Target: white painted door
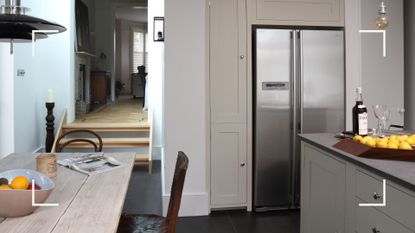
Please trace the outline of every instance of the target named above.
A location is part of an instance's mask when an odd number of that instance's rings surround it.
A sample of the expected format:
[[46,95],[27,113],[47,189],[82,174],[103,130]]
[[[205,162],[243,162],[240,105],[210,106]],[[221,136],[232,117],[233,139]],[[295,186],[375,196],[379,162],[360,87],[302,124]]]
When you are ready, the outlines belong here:
[[246,121],[246,47],[246,27],[245,0],[211,0],[209,8],[209,42],[210,84],[211,118],[211,123],[233,123]]
[[244,124],[226,124],[221,125],[214,125],[211,129],[212,133],[211,148],[211,206],[230,206],[235,205],[237,206],[246,203],[247,174],[246,163],[246,132]]
[[247,204],[247,162],[246,143],[247,139],[246,132],[247,77],[246,72],[247,67],[246,60],[246,0],[209,0],[209,83],[211,131],[211,144],[210,195],[212,208],[242,206]]
[[312,233],[319,232],[324,233],[345,232],[345,202],[346,180],[346,164],[337,160],[318,150],[303,143],[302,150],[301,195],[301,233]]

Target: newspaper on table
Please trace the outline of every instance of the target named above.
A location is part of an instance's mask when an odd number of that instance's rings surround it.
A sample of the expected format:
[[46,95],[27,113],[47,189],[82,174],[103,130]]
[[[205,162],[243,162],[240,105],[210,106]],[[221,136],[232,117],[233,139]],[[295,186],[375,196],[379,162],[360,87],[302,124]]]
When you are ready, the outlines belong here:
[[97,174],[100,173],[118,168],[125,165],[114,158],[103,153],[87,153],[85,154],[78,154],[70,158],[66,159],[58,160],[57,162],[58,164],[80,172],[89,175]]

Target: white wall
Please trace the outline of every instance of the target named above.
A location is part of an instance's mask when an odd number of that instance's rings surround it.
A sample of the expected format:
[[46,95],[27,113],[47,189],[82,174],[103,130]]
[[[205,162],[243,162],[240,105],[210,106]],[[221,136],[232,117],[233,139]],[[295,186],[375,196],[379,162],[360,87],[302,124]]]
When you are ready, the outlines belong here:
[[[364,102],[368,109],[369,121],[369,128],[377,127],[377,121],[373,113],[372,105],[377,104],[386,104],[392,113],[391,119],[389,123],[403,125],[403,115],[399,114],[397,108],[403,108],[404,102],[404,47],[403,0],[385,1],[387,8],[387,16],[390,20],[390,24],[386,29],[387,40],[386,44],[387,54],[386,58],[382,56],[382,45],[383,41],[381,35],[369,34],[361,35],[362,41],[362,85]],[[362,18],[361,16],[362,29],[375,29],[374,20],[377,15],[378,0],[362,0]]]
[[[95,30],[93,36],[94,40],[95,54],[98,57],[95,61],[95,65],[91,70],[101,70],[110,71],[112,76],[111,83],[111,99],[115,101],[115,34],[115,18],[113,9],[113,5],[111,0],[95,0]],[[106,59],[100,59],[100,54],[103,53],[106,55]]]
[[164,93],[164,63],[165,59],[164,54],[164,50],[165,44],[161,42],[153,42],[153,18],[156,16],[164,16],[164,0],[152,0],[148,2],[148,26],[147,30],[148,34],[148,60],[149,58],[148,67],[148,74],[147,78],[148,90],[147,89],[148,97],[148,104],[153,110],[153,156],[156,158],[160,158],[163,145],[164,144],[163,139],[164,138],[163,131],[163,109],[164,101],[163,103]]
[[[31,43],[19,44],[15,44],[14,63],[14,116],[15,126],[14,135],[16,152],[31,152],[44,145],[45,137],[45,119],[46,113],[45,102],[47,98],[47,89],[53,89],[55,96],[55,123],[59,122],[59,120],[64,108],[68,108],[68,120],[74,120],[74,82],[73,78],[74,70],[74,34],[72,29],[60,34],[52,35],[46,39],[37,41],[36,46],[36,57],[31,56]],[[73,28],[74,22],[73,16],[74,6],[74,0],[55,1],[51,0],[43,0],[40,2],[25,2],[25,6],[32,8],[31,15],[53,21],[63,25],[69,29]],[[23,69],[27,72],[24,77],[17,77],[16,74],[17,69]],[[63,11],[56,11],[63,8],[69,10]]]
[[186,1],[182,0],[165,1],[165,56],[164,103],[164,124],[165,134],[164,162],[163,166],[165,182],[163,186],[163,206],[165,211],[173,174],[177,151],[182,150],[188,155],[190,161],[185,184],[180,213],[182,215],[205,215],[209,213],[209,198],[207,189],[206,160],[207,111],[206,100],[206,49],[205,44],[206,36],[205,29],[206,25],[205,0]]
[[5,43],[1,43],[0,46],[0,130],[0,158],[1,158],[13,152],[14,150],[14,99],[13,95],[14,89],[13,87],[14,83],[13,69],[14,65],[14,60],[12,55],[10,55],[10,46]]
[[345,21],[346,25],[346,129],[352,129],[351,110],[355,103],[355,88],[362,85],[364,102],[368,110],[370,128],[376,127],[377,121],[374,117],[372,107],[375,104],[386,104],[392,112],[392,118],[389,123],[398,124],[403,124],[403,116],[397,112],[397,108],[403,108],[403,62],[403,4],[402,0],[386,1],[387,11],[387,15],[390,20],[390,24],[387,30],[387,58],[382,57],[382,38],[380,34],[360,34],[358,30],[376,29],[374,22],[379,4],[379,0],[345,0],[346,17]]
[[405,91],[405,127],[408,129],[415,129],[415,66],[415,14],[414,16],[415,8],[415,2],[412,0],[405,0],[405,13],[404,11],[405,19]]

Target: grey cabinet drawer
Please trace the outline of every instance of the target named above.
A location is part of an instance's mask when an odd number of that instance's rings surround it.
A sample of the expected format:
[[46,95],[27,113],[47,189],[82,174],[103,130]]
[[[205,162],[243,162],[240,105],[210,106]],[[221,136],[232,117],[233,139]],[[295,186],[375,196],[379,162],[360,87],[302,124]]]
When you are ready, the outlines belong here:
[[381,233],[414,233],[411,230],[399,223],[393,219],[382,213],[378,210],[372,207],[358,207],[358,203],[364,201],[356,198],[356,224],[355,233],[372,233],[376,232]]
[[[415,231],[415,194],[401,187],[398,189],[396,185],[389,181],[387,181],[386,192],[386,207],[376,207],[377,210],[392,218],[396,221],[406,226],[411,230]],[[356,170],[356,195],[362,202],[369,203],[382,203],[384,195],[383,192],[383,179],[366,171]],[[375,200],[374,195],[374,191],[375,192],[383,196],[381,197],[383,198]],[[355,207],[359,210],[369,207]]]

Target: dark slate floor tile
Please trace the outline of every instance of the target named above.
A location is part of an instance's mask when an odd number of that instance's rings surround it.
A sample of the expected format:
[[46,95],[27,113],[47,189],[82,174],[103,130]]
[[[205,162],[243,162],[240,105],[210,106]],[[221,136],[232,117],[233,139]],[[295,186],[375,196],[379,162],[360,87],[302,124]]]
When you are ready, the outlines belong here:
[[249,213],[245,212],[239,212],[229,211],[229,215],[231,220],[231,223],[238,233],[266,233],[270,232],[289,233],[298,233],[300,224],[299,219],[299,211],[276,211],[261,213],[257,213],[253,212]]
[[214,215],[199,217],[185,217],[179,218],[177,225],[177,233],[237,233],[233,228],[230,222],[229,217],[226,213],[221,215]]
[[124,207],[123,212],[134,214],[152,214],[161,215],[162,211],[161,188],[161,174],[160,170],[161,166],[161,162],[157,160],[153,160],[153,171],[152,175],[148,175],[148,166],[142,165],[135,166],[131,177]]

